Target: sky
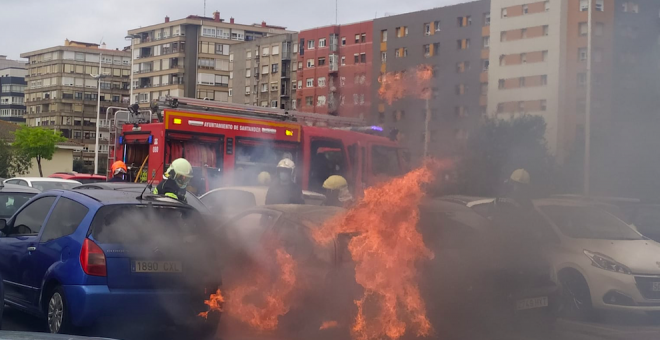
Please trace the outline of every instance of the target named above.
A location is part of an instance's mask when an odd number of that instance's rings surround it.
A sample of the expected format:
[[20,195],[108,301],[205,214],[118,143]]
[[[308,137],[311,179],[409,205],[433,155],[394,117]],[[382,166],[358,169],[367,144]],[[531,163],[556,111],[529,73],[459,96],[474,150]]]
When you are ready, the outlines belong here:
[[[0,35],[0,55],[7,55],[9,59],[19,59],[21,53],[61,45],[65,39],[94,43],[105,42],[108,48],[122,48],[130,44],[124,39],[128,30],[163,22],[166,15],[173,20],[180,19],[190,15],[204,15],[204,0],[0,0],[0,20],[3,24],[3,31]],[[271,25],[284,26],[295,31],[333,24],[335,23],[335,1],[329,0],[246,0],[234,1],[206,0],[206,16],[210,17],[215,10],[220,11],[222,18],[229,22],[229,17],[235,17],[236,23],[247,24],[260,23],[264,21]],[[339,24],[356,22],[391,15],[468,2],[467,0],[415,0],[411,2],[396,0],[337,0]]]

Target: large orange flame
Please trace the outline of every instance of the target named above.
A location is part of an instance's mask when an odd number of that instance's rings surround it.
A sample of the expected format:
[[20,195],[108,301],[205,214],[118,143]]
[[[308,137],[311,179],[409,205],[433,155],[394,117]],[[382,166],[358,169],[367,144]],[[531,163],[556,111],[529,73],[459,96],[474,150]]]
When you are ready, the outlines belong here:
[[[210,299],[204,302],[209,306],[211,311],[224,311],[226,315],[242,322],[259,331],[271,331],[277,329],[279,317],[286,314],[290,310],[292,299],[291,294],[296,284],[296,264],[291,255],[281,248],[264,247],[266,252],[271,251],[276,263],[276,272],[272,272],[268,267],[255,265],[251,268],[249,275],[242,275],[235,281],[227,282],[226,299],[218,289],[217,294],[211,294]],[[209,312],[202,312],[199,316],[206,317]]]
[[329,321],[323,321],[320,327],[319,330],[324,330],[333,328],[338,327],[338,322],[333,320]]
[[431,81],[433,74],[432,66],[426,65],[420,65],[415,68],[404,72],[392,72],[384,74],[379,78],[380,86],[378,93],[380,97],[390,105],[396,101],[406,97],[421,99],[430,99],[431,95],[430,91]]
[[[385,337],[392,339],[399,339],[409,330],[420,336],[429,336],[432,332],[432,327],[426,315],[426,308],[418,287],[416,265],[419,261],[432,259],[434,255],[424,244],[421,234],[417,231],[418,207],[423,196],[422,185],[429,183],[433,180],[434,164],[428,164],[405,175],[365,191],[364,199],[344,215],[329,222],[315,232],[313,236],[317,242],[324,243],[332,241],[336,235],[345,233],[357,235],[349,242],[348,247],[355,265],[356,282],[364,288],[364,296],[356,301],[357,313],[352,330],[353,337],[359,340],[381,339]],[[375,303],[376,312],[373,318],[370,306]]]

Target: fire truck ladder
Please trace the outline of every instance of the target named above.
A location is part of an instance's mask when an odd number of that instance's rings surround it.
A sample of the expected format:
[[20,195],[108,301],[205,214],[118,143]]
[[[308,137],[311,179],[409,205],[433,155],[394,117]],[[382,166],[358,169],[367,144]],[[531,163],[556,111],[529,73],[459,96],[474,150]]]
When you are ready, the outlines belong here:
[[219,114],[225,114],[246,115],[261,118],[275,120],[297,122],[311,126],[343,127],[360,126],[365,126],[365,122],[362,119],[341,117],[329,115],[312,113],[307,113],[254,106],[219,102],[200,99],[196,99],[181,97],[168,96],[164,97],[160,97],[158,102],[161,107],[199,109]]
[[[121,133],[123,124],[131,123],[135,115],[129,108],[119,107],[108,107],[106,111],[105,122],[108,127],[109,137],[107,140],[108,148],[107,174],[111,174],[111,166],[116,160],[116,149],[118,141],[118,137]],[[152,115],[151,110],[139,110],[139,115],[145,115],[149,117]],[[112,119],[107,120],[111,110],[117,110],[112,113]]]

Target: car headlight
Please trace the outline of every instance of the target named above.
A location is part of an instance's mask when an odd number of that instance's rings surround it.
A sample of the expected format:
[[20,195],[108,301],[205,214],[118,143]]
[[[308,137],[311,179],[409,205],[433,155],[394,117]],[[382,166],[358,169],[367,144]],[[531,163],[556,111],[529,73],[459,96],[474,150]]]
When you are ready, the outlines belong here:
[[631,270],[626,266],[616,261],[611,258],[599,253],[590,252],[589,250],[584,250],[584,254],[592,261],[592,265],[605,270],[616,272],[624,274],[632,274]]

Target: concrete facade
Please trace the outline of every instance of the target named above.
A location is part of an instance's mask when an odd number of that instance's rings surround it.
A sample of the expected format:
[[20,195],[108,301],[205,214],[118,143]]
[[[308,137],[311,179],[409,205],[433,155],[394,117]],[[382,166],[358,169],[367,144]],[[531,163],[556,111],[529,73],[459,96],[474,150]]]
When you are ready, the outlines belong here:
[[246,25],[235,23],[233,18],[228,22],[220,18],[220,12],[214,12],[213,17],[189,16],[183,19],[172,21],[168,17],[161,23],[127,31],[132,38],[133,50],[133,101],[147,107],[150,101],[166,95],[207,99],[225,102],[229,102],[229,69],[231,46],[273,34],[290,33],[283,27],[267,25],[264,21],[260,24]]
[[413,72],[418,65],[427,65],[433,68],[432,96],[429,102],[431,118],[429,151],[436,156],[453,156],[464,146],[474,124],[485,111],[485,91],[481,84],[487,84],[489,30],[488,15],[490,3],[484,0],[428,10],[374,19],[373,32],[375,39],[372,50],[374,55],[373,72],[371,77],[373,102],[370,119],[372,123],[399,130],[399,138],[410,150],[413,161],[420,161],[423,156],[425,136],[426,101],[408,97],[389,105],[378,97],[379,77],[384,74],[390,75],[399,72]]
[[298,34],[283,34],[259,38],[253,41],[234,45],[230,54],[230,76],[229,85],[231,90],[230,101],[234,103],[292,110],[296,109],[297,70],[296,63],[298,52]]
[[[21,57],[29,59],[26,91],[25,92],[26,114],[26,123],[30,126],[40,126],[61,131],[63,136],[77,142],[84,144],[83,151],[75,155],[76,159],[81,158],[87,167],[93,166],[97,123],[101,124],[99,137],[103,142],[109,138],[106,122],[96,122],[98,86],[101,90],[101,115],[105,117],[106,107],[113,106],[128,106],[129,100],[130,52],[121,50],[111,50],[97,44],[70,41],[67,39],[64,45],[23,53]],[[99,169],[104,169],[107,158],[107,144],[99,143]],[[107,75],[100,82],[91,75]],[[99,71],[99,59],[102,64]]]

